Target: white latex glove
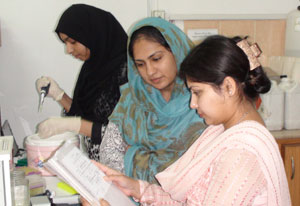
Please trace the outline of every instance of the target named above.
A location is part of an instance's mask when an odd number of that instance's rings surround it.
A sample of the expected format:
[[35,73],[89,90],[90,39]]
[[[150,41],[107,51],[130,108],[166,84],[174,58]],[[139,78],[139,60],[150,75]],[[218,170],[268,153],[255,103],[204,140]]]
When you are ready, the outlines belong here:
[[42,77],[38,79],[37,78],[36,85],[37,89],[39,93],[41,92],[41,88],[48,85],[50,82],[50,87],[48,92],[47,97],[52,97],[54,100],[59,101],[62,99],[64,92],[58,85],[55,80],[54,80],[50,77]]
[[60,134],[65,132],[70,131],[77,133],[79,133],[81,125],[81,117],[52,117],[42,122],[38,125],[38,135],[42,138],[47,138],[54,135]]

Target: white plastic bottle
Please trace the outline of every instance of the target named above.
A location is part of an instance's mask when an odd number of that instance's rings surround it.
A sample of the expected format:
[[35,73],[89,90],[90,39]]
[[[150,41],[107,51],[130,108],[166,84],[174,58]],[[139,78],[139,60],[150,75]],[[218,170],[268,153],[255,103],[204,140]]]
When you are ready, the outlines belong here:
[[286,76],[288,75],[281,75],[280,78],[280,84],[279,82],[278,87],[284,91],[284,92],[290,88],[291,86],[291,80]]
[[276,81],[275,80],[271,80],[271,87],[269,92],[264,94],[260,95],[262,101],[261,105],[258,110],[262,117],[265,123],[267,128],[270,130],[282,130],[284,125],[284,94],[283,90],[279,88]]
[[293,80],[291,80],[288,78],[282,78],[279,87],[283,89],[285,94],[284,101],[284,128],[289,130],[290,129],[300,129],[300,123],[299,119],[300,115],[300,86],[298,82]]

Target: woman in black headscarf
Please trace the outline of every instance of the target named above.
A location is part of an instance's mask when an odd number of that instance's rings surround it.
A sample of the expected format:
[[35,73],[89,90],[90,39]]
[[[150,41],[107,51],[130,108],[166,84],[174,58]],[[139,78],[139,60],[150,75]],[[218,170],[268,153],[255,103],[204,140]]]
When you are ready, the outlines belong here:
[[42,87],[46,86],[50,83],[49,91],[47,96],[52,98],[60,103],[64,107],[66,117],[61,117],[49,118],[38,125],[38,133],[40,137],[45,138],[68,131],[76,132],[85,135],[90,158],[98,160],[99,147],[101,142],[102,133],[101,129],[108,123],[108,117],[111,113],[119,99],[120,95],[119,86],[127,82],[126,50],[127,36],[125,32],[120,24],[111,13],[105,11],[88,5],[80,4],[76,4],[71,6],[62,14],[55,31],[62,42],[65,44],[67,53],[84,62],[77,81],[72,99],[64,92],[52,78],[48,77],[42,77],[37,80],[37,88],[40,93]]

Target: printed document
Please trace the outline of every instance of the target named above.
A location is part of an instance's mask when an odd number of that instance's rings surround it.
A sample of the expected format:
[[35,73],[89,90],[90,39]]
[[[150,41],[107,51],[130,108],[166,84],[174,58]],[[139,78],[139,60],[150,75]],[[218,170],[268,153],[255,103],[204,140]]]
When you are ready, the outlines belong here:
[[121,191],[113,184],[109,182],[107,182],[102,178],[106,175],[92,163],[90,159],[83,154],[74,144],[67,142],[61,147],[57,150],[53,156],[44,163],[44,166],[52,172],[56,174],[67,183],[70,185],[82,196],[91,204],[100,206],[99,199],[103,198],[104,199],[109,202],[111,206],[134,206],[135,204]]

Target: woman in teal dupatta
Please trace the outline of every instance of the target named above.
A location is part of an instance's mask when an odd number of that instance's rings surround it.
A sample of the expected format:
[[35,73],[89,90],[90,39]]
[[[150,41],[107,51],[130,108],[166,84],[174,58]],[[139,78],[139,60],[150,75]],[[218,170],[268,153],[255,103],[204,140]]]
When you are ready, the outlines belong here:
[[[124,140],[128,146],[124,158],[125,174],[133,178],[145,180],[153,183],[156,182],[154,175],[163,170],[180,157],[199,136],[205,127],[203,121],[194,111],[189,108],[190,94],[182,80],[176,76],[174,85],[170,99],[166,101],[159,90],[146,83],[140,75],[131,55],[133,52],[128,50],[128,83],[121,87],[121,97],[114,111],[110,117],[110,122],[114,123],[118,128]],[[173,24],[160,18],[147,18],[136,23],[130,31],[128,45],[130,45],[132,34],[141,28],[147,26],[155,27],[161,34],[167,43],[175,58],[178,72],[183,60],[193,46],[193,44],[187,36],[177,27]]]

